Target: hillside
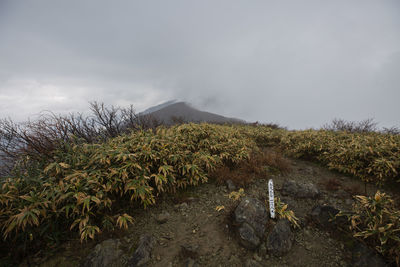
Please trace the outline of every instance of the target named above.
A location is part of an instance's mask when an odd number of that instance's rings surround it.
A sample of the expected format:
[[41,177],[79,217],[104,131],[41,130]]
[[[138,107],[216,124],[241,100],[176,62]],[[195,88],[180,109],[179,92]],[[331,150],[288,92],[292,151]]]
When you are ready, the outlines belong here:
[[[10,177],[5,177],[0,187],[0,221],[3,239],[0,243],[0,265],[11,266],[29,258],[28,267],[46,261],[50,250],[70,247],[69,257],[51,258],[47,266],[136,266],[139,259],[148,262],[153,266],[222,266],[227,262],[232,266],[320,266],[321,262],[323,266],[385,266],[385,261],[391,264],[399,264],[400,257],[398,193],[400,140],[399,136],[376,133],[362,134],[321,130],[291,131],[270,128],[266,126],[196,124],[192,123],[131,132],[105,141],[100,144],[64,143],[64,147],[54,150],[52,159],[39,161],[28,157],[19,163]],[[268,217],[267,197],[268,179],[274,179],[276,213],[280,216],[274,219]],[[293,158],[312,160],[319,164],[299,161]],[[346,212],[335,219],[339,211]],[[337,172],[327,171],[324,165]]]
[[[347,177],[330,171],[313,163],[293,159],[289,161],[291,171],[285,174],[268,175],[274,182],[277,190],[276,194],[292,209],[300,220],[301,227],[293,230],[294,239],[290,251],[281,256],[275,256],[266,248],[266,242],[255,250],[249,250],[241,246],[232,221],[232,214],[240,201],[235,201],[227,197],[230,191],[226,185],[213,182],[190,188],[186,191],[180,191],[172,195],[165,195],[158,205],[145,210],[135,210],[132,214],[135,218],[134,226],[125,232],[102,236],[95,242],[86,243],[83,247],[77,240],[64,245],[56,255],[51,256],[42,264],[40,258],[33,259],[36,266],[78,266],[83,262],[88,266],[98,266],[100,261],[110,264],[129,266],[123,263],[131,257],[129,251],[137,247],[141,236],[150,235],[155,239],[148,260],[147,266],[261,266],[353,266],[365,260],[369,260],[381,262],[377,256],[363,255],[359,258],[352,259],[357,247],[355,243],[342,233],[332,233],[316,226],[309,218],[314,206],[327,205],[346,210],[350,210],[353,203],[352,194],[363,192],[364,185],[358,179]],[[305,184],[311,184],[317,188],[319,195],[316,199],[308,197],[300,198],[294,195],[283,195],[286,180],[295,180]],[[244,191],[247,197],[257,198],[263,201],[268,198],[267,183],[268,179],[264,177],[253,181],[246,186]],[[370,184],[367,189],[371,196],[377,188]],[[276,222],[269,219],[268,224],[271,229]],[[219,206],[225,207],[220,212],[215,209]],[[335,181],[334,188],[328,181]],[[246,175],[252,176],[251,172]]]
[[175,119],[186,122],[201,122],[224,123],[241,123],[246,122],[239,119],[226,117],[216,114],[204,111],[201,111],[191,106],[185,102],[179,102],[169,101],[165,103],[148,109],[142,113],[138,114],[150,115],[158,120],[163,121],[167,124],[173,124]]

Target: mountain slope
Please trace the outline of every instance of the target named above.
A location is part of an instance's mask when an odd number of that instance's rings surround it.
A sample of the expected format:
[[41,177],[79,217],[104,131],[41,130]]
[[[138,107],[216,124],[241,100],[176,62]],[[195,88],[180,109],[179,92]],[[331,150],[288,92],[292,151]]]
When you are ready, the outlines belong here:
[[[153,112],[147,112],[146,115],[150,115],[155,118],[162,121],[167,124],[171,124],[177,121],[192,122],[202,122],[225,123],[241,123],[246,122],[239,119],[226,117],[216,114],[199,110],[192,107],[188,104],[184,102],[172,102],[172,104],[169,104],[171,101],[162,104],[148,109],[145,112],[149,110],[157,110]],[[164,105],[168,103],[169,105]],[[158,107],[162,106],[162,108]]]
[[165,102],[161,104],[154,106],[151,107],[147,109],[140,113],[140,115],[144,115],[152,113],[161,109],[168,106],[178,102],[177,100],[172,100]]

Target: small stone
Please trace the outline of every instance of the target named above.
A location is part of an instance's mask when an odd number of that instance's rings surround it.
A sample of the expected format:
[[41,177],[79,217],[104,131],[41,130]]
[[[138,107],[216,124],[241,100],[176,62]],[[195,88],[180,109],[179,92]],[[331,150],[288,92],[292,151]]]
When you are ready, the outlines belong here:
[[256,253],[253,254],[253,259],[257,261],[257,262],[261,262],[262,260],[262,258]]
[[226,184],[229,191],[234,191],[236,190],[236,186],[234,185],[233,181],[229,179],[230,180],[226,180]]
[[163,212],[165,213],[162,213],[156,216],[155,219],[157,223],[162,224],[166,223],[168,220],[170,216],[171,215],[167,212]]

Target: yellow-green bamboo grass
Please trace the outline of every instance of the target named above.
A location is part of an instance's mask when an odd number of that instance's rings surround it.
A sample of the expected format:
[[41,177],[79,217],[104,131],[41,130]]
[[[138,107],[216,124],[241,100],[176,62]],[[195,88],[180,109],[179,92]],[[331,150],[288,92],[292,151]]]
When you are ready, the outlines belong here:
[[32,162],[28,159],[21,159],[12,177],[2,178],[0,182],[0,227],[3,238],[19,243],[52,238],[53,233],[64,233],[71,230],[79,232],[82,240],[92,238],[101,230],[115,227],[126,228],[134,219],[129,214],[129,207],[140,203],[145,207],[155,203],[157,195],[165,191],[172,192],[179,188],[206,182],[208,173],[221,164],[233,166],[248,158],[260,146],[278,146],[289,155],[317,160],[333,169],[358,177],[363,181],[381,184],[386,182],[399,180],[400,164],[400,136],[376,133],[359,134],[321,130],[290,131],[262,126],[226,126],[206,124],[185,124],[168,128],[159,128],[155,131],[137,131],[130,134],[114,138],[100,144],[65,144],[65,152],[55,151],[52,163]]
[[282,136],[280,145],[285,148],[287,152],[294,156],[315,159],[321,162],[330,168],[340,172],[356,176],[365,182],[372,182],[378,184],[383,184],[388,181],[399,181],[400,161],[400,135],[395,135],[375,133],[371,133],[363,134],[340,132],[308,130],[304,131],[288,132]]
[[375,195],[371,197],[361,196],[355,196],[356,201],[351,212],[341,212],[336,216],[347,216],[348,220],[351,222],[349,227],[354,237],[364,240],[379,252],[392,262],[396,262],[398,267],[400,264],[400,213],[393,200],[389,195],[377,191]]
[[257,127],[247,126],[241,126],[241,131],[246,135],[250,137],[260,146],[280,146],[284,152],[293,157],[309,159],[318,161],[330,168],[346,174],[353,175],[365,182],[371,182],[382,185],[388,181],[400,181],[400,135],[386,134],[373,132],[367,133],[352,133],[340,131],[316,130],[290,131],[279,129],[273,129],[261,126]]
[[115,225],[125,229],[134,219],[127,214],[125,206],[140,200],[144,207],[154,204],[158,194],[165,191],[174,191],[178,188],[199,184],[207,181],[207,173],[220,164],[234,164],[249,158],[251,152],[257,147],[250,138],[246,137],[234,127],[203,124],[187,124],[170,128],[159,128],[155,133],[151,131],[138,131],[128,135],[115,138],[101,144],[70,145],[68,153],[56,153],[54,161],[46,166],[37,177],[12,177],[5,179],[1,185],[0,198],[0,222],[3,238],[18,238],[22,240],[40,238],[49,228],[56,228],[62,231],[78,229],[82,241],[93,237],[106,226]]

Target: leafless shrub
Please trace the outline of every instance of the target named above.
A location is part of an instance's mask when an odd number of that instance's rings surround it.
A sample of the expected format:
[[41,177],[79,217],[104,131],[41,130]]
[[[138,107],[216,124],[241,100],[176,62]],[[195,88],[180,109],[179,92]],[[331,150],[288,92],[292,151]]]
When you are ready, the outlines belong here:
[[354,133],[365,133],[376,132],[386,134],[396,135],[400,134],[400,129],[394,126],[389,128],[385,127],[380,129],[377,127],[378,123],[373,121],[375,120],[371,118],[359,122],[353,121],[346,121],[342,119],[334,119],[330,124],[326,124],[321,128],[330,131],[344,131]]
[[0,176],[9,173],[16,161],[22,157],[27,157],[33,160],[49,159],[53,157],[53,153],[55,149],[64,149],[65,145],[73,142],[98,143],[134,130],[143,129],[154,129],[163,123],[150,115],[137,115],[132,106],[125,108],[112,106],[108,107],[103,103],[91,102],[90,105],[91,115],[86,116],[81,113],[75,113],[67,115],[57,115],[51,112],[43,112],[40,117],[36,120],[23,123],[16,123],[9,119],[0,119]]
[[387,134],[395,135],[399,135],[400,133],[400,128],[394,126],[389,128],[384,127],[382,131],[382,133]]
[[343,131],[355,133],[364,133],[373,132],[377,131],[377,123],[371,118],[358,122],[352,121],[346,121],[342,119],[333,119],[331,123],[329,124],[325,124],[322,128],[326,130],[335,131]]

